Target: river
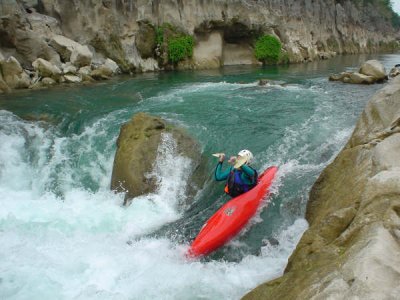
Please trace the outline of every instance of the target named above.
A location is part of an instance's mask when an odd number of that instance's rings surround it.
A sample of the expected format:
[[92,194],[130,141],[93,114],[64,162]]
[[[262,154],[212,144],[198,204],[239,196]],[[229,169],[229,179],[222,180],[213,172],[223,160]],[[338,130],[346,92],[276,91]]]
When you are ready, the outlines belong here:
[[[174,72],[117,77],[109,81],[87,86],[57,87],[49,90],[23,91],[0,97],[0,299],[238,299],[257,285],[281,275],[289,257],[307,226],[304,216],[309,190],[324,167],[331,162],[349,138],[359,115],[370,96],[383,85],[351,85],[327,81],[330,74],[355,69],[368,58],[378,58],[388,70],[400,61],[400,55],[377,55],[373,56],[342,56],[326,61],[278,67],[227,67],[219,70]],[[202,153],[209,158],[206,169],[208,181],[194,199],[187,199],[184,189],[190,161],[176,153],[175,141],[165,140],[154,168],[161,184],[157,192],[134,199],[131,206],[122,208],[123,196],[109,190],[113,162],[120,126],[141,110],[156,115],[186,129],[200,144]],[[189,243],[210,215],[228,199],[223,193],[223,184],[214,182],[212,176],[216,161],[210,154],[222,151],[232,156],[245,147],[255,154],[254,166],[260,171],[271,165],[279,166],[278,178],[273,185],[271,195],[245,230],[227,245],[206,258],[189,261],[184,255]],[[267,86],[258,86],[258,79],[270,79]]]

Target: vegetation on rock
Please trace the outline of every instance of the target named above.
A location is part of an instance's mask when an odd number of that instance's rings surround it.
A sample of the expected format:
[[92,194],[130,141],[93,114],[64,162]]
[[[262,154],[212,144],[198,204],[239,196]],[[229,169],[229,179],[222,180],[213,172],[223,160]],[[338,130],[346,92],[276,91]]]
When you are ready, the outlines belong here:
[[188,35],[184,35],[173,38],[171,38],[168,42],[168,57],[170,62],[175,63],[176,63],[186,58],[191,57],[193,53],[193,49],[194,41],[192,36]]
[[255,50],[254,48],[256,58],[261,61],[265,63],[268,63],[273,64],[278,62],[280,58],[281,54],[281,42],[276,37],[269,35],[264,35],[258,39],[255,45]]

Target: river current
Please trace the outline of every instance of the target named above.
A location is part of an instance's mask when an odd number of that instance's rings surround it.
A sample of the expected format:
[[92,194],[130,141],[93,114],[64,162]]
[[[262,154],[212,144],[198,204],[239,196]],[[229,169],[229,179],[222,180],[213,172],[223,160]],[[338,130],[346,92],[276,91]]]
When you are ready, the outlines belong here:
[[[257,285],[282,275],[289,257],[307,226],[304,216],[310,188],[320,173],[334,158],[349,138],[359,115],[370,96],[383,85],[350,85],[327,81],[330,74],[355,69],[368,58],[378,58],[389,69],[400,62],[400,55],[379,55],[375,56],[344,56],[325,61],[298,65],[258,68],[236,66],[213,71],[173,72],[122,77],[90,86],[59,87],[42,91],[24,91],[0,97],[0,299],[238,299]],[[202,152],[208,159],[206,170],[208,180],[194,199],[187,199],[184,189],[190,168],[190,160],[177,154],[175,141],[165,135],[154,166],[154,174],[161,184],[157,192],[134,199],[130,207],[122,207],[123,195],[110,192],[111,172],[120,126],[136,113],[142,111],[156,115],[184,128],[200,143]],[[228,199],[223,193],[223,183],[214,182],[212,176],[216,161],[210,154],[222,151],[232,156],[245,147],[255,154],[254,166],[260,171],[271,165],[279,165],[279,172],[270,196],[244,231],[227,245],[206,258],[189,260],[184,255],[189,243],[207,219]],[[258,79],[269,79],[267,86],[258,86]]]

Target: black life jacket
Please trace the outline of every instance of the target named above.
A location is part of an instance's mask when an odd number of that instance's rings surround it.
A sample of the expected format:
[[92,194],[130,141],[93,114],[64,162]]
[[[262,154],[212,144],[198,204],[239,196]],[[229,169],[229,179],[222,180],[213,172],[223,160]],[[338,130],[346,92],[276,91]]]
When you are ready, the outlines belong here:
[[258,176],[257,172],[253,169],[255,173],[253,177],[251,178],[252,184],[247,184],[242,181],[241,176],[243,172],[242,170],[238,170],[232,169],[228,177],[225,188],[225,193],[226,193],[232,197],[235,197],[248,191],[252,189],[257,184]]

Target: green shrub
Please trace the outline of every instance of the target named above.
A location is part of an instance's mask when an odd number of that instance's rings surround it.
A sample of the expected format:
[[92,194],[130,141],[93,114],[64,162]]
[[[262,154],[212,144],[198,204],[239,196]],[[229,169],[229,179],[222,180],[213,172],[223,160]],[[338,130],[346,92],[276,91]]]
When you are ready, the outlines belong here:
[[270,35],[264,35],[258,39],[255,45],[255,56],[257,59],[266,63],[277,63],[280,57],[281,49],[281,44],[279,40],[275,37]]
[[191,57],[193,53],[193,49],[194,41],[192,36],[188,35],[182,35],[184,36],[173,37],[175,38],[170,38],[168,41],[168,56],[169,60],[173,63],[176,63],[188,57]]

